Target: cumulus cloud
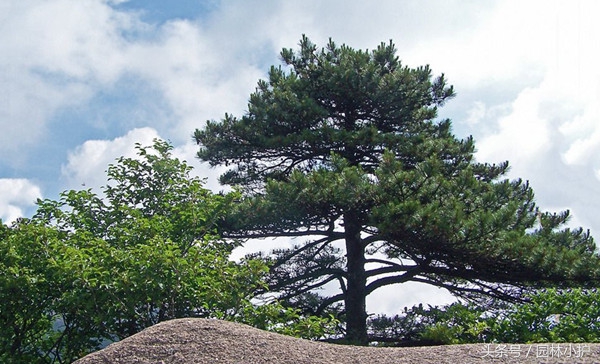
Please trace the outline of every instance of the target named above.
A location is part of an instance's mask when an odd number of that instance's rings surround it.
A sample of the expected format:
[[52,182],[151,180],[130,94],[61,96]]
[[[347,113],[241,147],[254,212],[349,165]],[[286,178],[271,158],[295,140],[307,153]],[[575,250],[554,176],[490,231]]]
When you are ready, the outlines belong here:
[[[0,35],[0,53],[6,56],[0,60],[0,125],[5,132],[0,135],[1,162],[12,164],[24,157],[26,148],[43,139],[48,127],[61,128],[60,121],[52,119],[58,112],[83,106],[99,93],[115,93],[114,85],[125,77],[132,77],[141,80],[139,87],[156,89],[168,109],[152,120],[127,121],[136,125],[146,125],[151,122],[164,133],[178,142],[188,141],[194,129],[201,126],[205,120],[221,116],[226,111],[241,112],[258,78],[266,71],[257,67],[268,39],[256,37],[254,42],[227,31],[237,18],[248,14],[224,11],[225,21],[206,21],[183,19],[174,19],[161,24],[142,23],[137,12],[118,10],[112,6],[116,1],[84,0],[75,3],[65,0],[42,1],[28,0],[6,5]],[[145,113],[139,113],[143,118],[152,117]]]
[[134,157],[136,154],[135,144],[139,143],[143,146],[152,145],[153,139],[160,137],[155,129],[147,127],[132,130],[125,135],[111,140],[91,140],[87,141],[68,154],[68,161],[62,168],[62,177],[65,182],[66,189],[74,189],[91,188],[98,193],[100,192],[99,188],[107,183],[106,171],[109,165],[115,162],[116,159],[122,156],[127,157]]
[[541,118],[539,114],[540,100],[540,96],[538,91],[530,89],[525,89],[519,95],[512,105],[512,112],[506,116],[498,119],[499,130],[493,134],[487,135],[480,140],[478,145],[479,149],[478,157],[483,161],[487,161],[492,160],[500,154],[512,160],[535,159],[549,147],[550,139],[548,127],[545,119]]
[[76,105],[88,99],[93,94],[95,85],[113,82],[122,72],[122,48],[124,44],[121,33],[134,26],[134,19],[126,15],[115,13],[105,2],[88,0],[75,2],[62,0],[48,1],[27,1],[4,2],[3,17],[0,34],[0,52],[3,56],[0,61],[0,126],[4,132],[0,136],[0,147],[4,162],[9,163],[23,153],[24,147],[34,145],[44,136],[48,121],[61,108]]
[[[392,37],[401,27],[381,32],[381,27],[371,27],[381,34],[373,44],[371,32],[363,32],[361,27],[350,27],[353,38],[365,33],[364,40],[343,37],[346,31],[325,20],[332,13],[347,7],[338,2],[332,4],[289,2],[252,3],[237,1],[225,3],[214,11],[211,17],[200,19],[175,19],[159,24],[143,23],[136,12],[117,10],[115,1],[86,0],[75,3],[65,0],[42,1],[29,0],[5,5],[6,21],[0,34],[0,52],[8,56],[0,60],[0,69],[8,70],[0,76],[0,114],[0,126],[9,131],[0,136],[3,162],[11,164],[26,157],[25,147],[44,139],[48,127],[61,128],[60,121],[52,118],[60,111],[84,105],[100,92],[113,93],[115,83],[127,76],[142,79],[140,87],[154,87],[170,109],[155,116],[156,120],[129,122],[135,125],[146,125],[151,121],[161,133],[179,142],[188,141],[194,129],[201,126],[205,120],[220,117],[225,111],[242,113],[249,94],[266,71],[265,62],[278,63],[276,55],[280,48],[294,46],[302,33],[307,33],[323,44],[329,36],[342,37],[340,41],[371,47]],[[388,18],[396,5],[392,2],[384,2],[377,9],[354,3],[347,15],[369,13],[367,19],[374,26],[378,17]],[[445,12],[429,5],[434,17],[441,17]],[[404,11],[418,11],[419,7],[409,4],[404,6]],[[143,118],[153,117],[147,113],[140,113]],[[418,17],[424,17],[426,12],[421,10]]]
[[19,217],[25,216],[25,211],[29,208],[35,205],[35,201],[39,198],[42,198],[42,194],[40,188],[32,182],[26,179],[18,179],[0,178],[0,218],[3,223],[9,223],[15,220]]
[[[476,138],[477,160],[488,162],[509,161],[512,165],[509,177],[530,180],[542,208],[553,210],[570,209],[576,217],[571,223],[580,223],[596,232],[600,231],[600,220],[596,219],[595,206],[599,206],[600,178],[600,109],[600,72],[597,65],[600,61],[600,25],[592,15],[600,11],[600,4],[593,1],[570,2],[558,0],[522,2],[502,1],[467,3],[465,17],[458,22],[450,3],[447,7],[424,1],[424,8],[435,7],[428,19],[418,10],[411,11],[412,1],[395,8],[407,10],[412,19],[402,25],[393,24],[388,26],[399,47],[399,56],[410,66],[430,64],[435,74],[443,73],[456,88],[458,96],[440,111],[452,119],[461,137],[471,134]],[[356,39],[373,39],[379,27],[372,23],[372,29]],[[421,19],[426,25],[401,28],[415,19]],[[409,31],[416,32],[412,42],[402,40]],[[385,14],[376,19],[388,25]]]
[[206,119],[219,117],[227,110],[241,111],[255,82],[264,74],[248,63],[248,59],[244,59],[239,49],[230,51],[227,43],[220,44],[208,36],[199,23],[187,20],[175,20],[161,25],[159,38],[151,44],[145,43],[132,44],[128,50],[129,70],[156,85],[172,109],[172,122],[167,125],[170,136],[180,142],[189,140],[194,129],[200,127]]
[[[578,2],[576,7],[561,1],[519,3],[517,13],[514,2],[508,1],[499,4],[490,21],[485,23],[466,40],[463,51],[454,52],[444,69],[457,70],[449,73],[468,89],[479,87],[481,95],[467,122],[478,121],[482,118],[481,112],[499,105],[489,105],[491,89],[486,84],[501,87],[508,83],[518,86],[517,92],[508,93],[502,102],[509,102],[509,113],[488,121],[494,123],[495,127],[478,133],[480,157],[488,157],[494,155],[510,156],[517,160],[536,158],[528,152],[536,153],[551,145],[560,144],[560,151],[566,164],[583,163],[589,160],[600,141],[600,130],[598,101],[600,97],[600,72],[596,65],[600,59],[600,55],[595,50],[599,44],[600,25],[588,15],[600,11],[600,3],[587,1]],[[477,49],[477,53],[467,52],[467,48]],[[515,78],[523,77],[521,81],[513,82]],[[456,41],[448,47],[457,46]]]

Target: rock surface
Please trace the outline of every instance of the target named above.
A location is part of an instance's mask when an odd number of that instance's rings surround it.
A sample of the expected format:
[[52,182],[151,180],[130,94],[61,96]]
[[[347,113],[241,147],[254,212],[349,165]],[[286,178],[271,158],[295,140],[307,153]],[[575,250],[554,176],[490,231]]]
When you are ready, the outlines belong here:
[[236,363],[253,364],[306,364],[310,363],[321,364],[343,363],[348,364],[454,363],[600,363],[600,344],[544,344],[524,345],[478,344],[404,348],[382,348],[345,346],[302,340],[260,330],[244,325],[224,321],[203,319],[178,319],[161,323],[76,361],[75,364],[103,364],[107,363],[148,364]]

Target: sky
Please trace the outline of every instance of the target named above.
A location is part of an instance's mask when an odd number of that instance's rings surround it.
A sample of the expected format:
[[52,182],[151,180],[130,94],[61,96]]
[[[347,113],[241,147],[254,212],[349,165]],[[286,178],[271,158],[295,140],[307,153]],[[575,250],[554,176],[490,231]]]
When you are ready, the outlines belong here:
[[[208,187],[219,191],[217,180],[220,170],[212,169],[195,158],[196,148],[191,134],[208,120],[219,120],[226,112],[240,116],[246,111],[248,98],[271,65],[280,65],[279,52],[282,48],[295,48],[304,33],[316,44],[323,47],[329,39],[360,49],[373,49],[382,42],[394,41],[403,64],[413,67],[429,64],[436,75],[443,73],[458,95],[439,111],[439,117],[452,119],[454,132],[459,138],[474,136],[478,162],[511,162],[510,177],[530,181],[541,209],[552,211],[571,210],[573,227],[582,226],[600,240],[600,79],[600,1],[568,0],[519,1],[505,0],[382,0],[375,2],[356,0],[221,0],[0,0],[0,218],[5,224],[34,212],[36,198],[55,198],[66,189],[97,188],[106,183],[105,170],[118,156],[135,156],[134,143],[149,145],[154,137],[169,140],[175,147],[175,155],[193,165],[197,174],[208,179]],[[452,300],[444,291],[417,285],[391,286],[369,297],[368,312],[399,312],[403,307],[419,303],[440,304]]]

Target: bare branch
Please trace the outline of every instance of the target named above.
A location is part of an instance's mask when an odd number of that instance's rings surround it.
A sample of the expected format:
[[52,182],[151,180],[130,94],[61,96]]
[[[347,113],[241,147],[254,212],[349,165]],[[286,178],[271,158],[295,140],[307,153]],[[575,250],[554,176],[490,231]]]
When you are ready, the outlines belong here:
[[366,290],[367,294],[371,293],[375,290],[381,287],[388,285],[400,283],[404,283],[408,281],[414,280],[416,276],[422,273],[423,271],[422,267],[416,266],[402,275],[384,277],[372,282],[366,286]]

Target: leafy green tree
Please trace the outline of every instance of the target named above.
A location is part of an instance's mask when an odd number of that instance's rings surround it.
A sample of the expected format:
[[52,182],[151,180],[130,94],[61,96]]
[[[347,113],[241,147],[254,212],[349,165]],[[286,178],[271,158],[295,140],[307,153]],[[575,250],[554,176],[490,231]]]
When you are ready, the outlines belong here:
[[503,315],[502,319],[497,319],[490,322],[492,330],[490,338],[497,342],[512,342],[525,343],[540,342],[595,343],[600,342],[600,294],[595,290],[569,289],[565,290],[547,289],[531,295],[527,303],[520,305],[515,305]]
[[22,220],[9,226],[0,223],[0,363],[35,363],[40,358],[48,358],[51,354],[54,342],[60,338],[53,330],[54,315],[51,308],[59,297],[61,291],[60,282],[55,279],[58,273],[49,258],[49,251],[53,249],[49,244],[56,232],[43,226],[27,223]]
[[104,187],[102,197],[89,190],[65,191],[58,201],[50,200],[38,201],[37,214],[30,220],[22,220],[10,227],[2,225],[0,232],[0,331],[0,357],[3,362],[52,363],[70,362],[110,342],[125,338],[161,321],[184,317],[208,317],[239,321],[263,328],[315,339],[322,336],[335,321],[303,316],[296,310],[284,307],[276,302],[258,305],[252,301],[257,290],[265,288],[264,277],[268,270],[264,262],[257,260],[244,260],[238,263],[229,260],[231,252],[239,244],[223,241],[216,233],[216,224],[239,193],[214,194],[203,187],[203,180],[190,176],[191,167],[171,155],[172,145],[158,139],[151,148],[137,146],[138,158],[120,158],[108,170],[109,183]]
[[[170,155],[171,145],[157,140],[151,150],[137,145],[139,158],[122,158],[108,169],[109,184],[104,188],[104,196],[98,196],[90,190],[68,191],[62,194],[60,201],[41,201],[34,219],[56,228],[63,245],[62,259],[57,263],[63,272],[72,272],[77,279],[70,283],[70,289],[64,292],[60,302],[68,307],[79,307],[73,317],[61,317],[67,326],[82,316],[89,323],[92,316],[101,327],[104,338],[121,339],[158,322],[175,317],[218,315],[227,316],[227,310],[240,306],[257,287],[266,268],[261,262],[250,261],[238,266],[227,258],[236,244],[220,242],[215,232],[215,222],[235,195],[216,195],[204,188],[201,179],[189,177],[190,167]],[[78,322],[74,325],[81,328],[84,323]]]
[[457,302],[443,307],[433,306],[425,307],[420,304],[409,309],[405,307],[403,313],[393,316],[379,315],[368,319],[369,338],[382,346],[415,346],[474,343],[489,341],[492,322],[489,308]]
[[527,295],[526,302],[505,304],[494,308],[458,303],[440,307],[425,308],[421,305],[405,310],[402,314],[391,317],[379,316],[370,319],[369,326],[381,343],[388,345],[460,344],[485,342],[508,343],[593,343],[600,342],[600,293],[595,289],[589,290],[577,288],[573,289],[551,289],[540,290]]
[[[598,277],[599,260],[589,232],[564,228],[569,212],[554,214],[542,212],[535,205],[533,191],[527,183],[503,179],[509,163],[490,164],[473,161],[474,143],[472,138],[458,139],[451,133],[451,120],[436,120],[438,108],[455,95],[443,76],[433,77],[429,67],[411,68],[401,65],[392,42],[380,45],[373,51],[356,50],[344,45],[339,47],[332,40],[321,50],[303,36],[298,52],[285,48],[280,55],[286,67],[271,67],[267,80],[260,80],[256,90],[250,97],[247,113],[238,118],[228,114],[220,121],[208,121],[205,127],[195,131],[199,158],[212,164],[231,167],[221,178],[221,183],[238,187],[245,197],[221,227],[222,236],[241,239],[271,237],[306,237],[306,243],[273,253],[270,286],[284,299],[309,313],[319,315],[342,303],[346,340],[363,345],[368,343],[366,297],[383,286],[411,281],[432,284],[465,298],[491,297],[516,300],[527,287],[560,284],[582,284]],[[314,291],[330,282],[339,282],[340,293],[314,301]]]

